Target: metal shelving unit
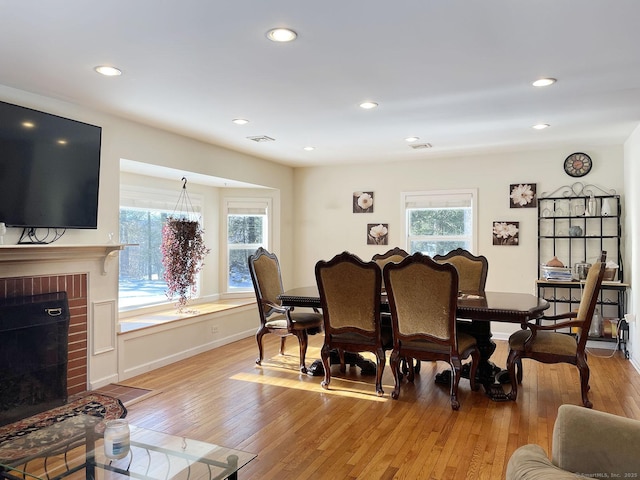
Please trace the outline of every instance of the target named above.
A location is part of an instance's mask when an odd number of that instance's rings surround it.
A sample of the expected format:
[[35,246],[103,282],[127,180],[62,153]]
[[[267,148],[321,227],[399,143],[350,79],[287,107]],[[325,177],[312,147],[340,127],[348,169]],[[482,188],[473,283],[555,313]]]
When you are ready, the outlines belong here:
[[624,318],[626,306],[626,293],[629,285],[624,282],[624,273],[621,248],[621,207],[620,196],[613,191],[604,190],[596,186],[577,183],[561,187],[550,194],[542,194],[538,200],[538,256],[539,274],[536,283],[538,295],[551,303],[553,314],[558,314],[577,309],[580,302],[584,282],[574,276],[573,281],[554,281],[545,279],[543,275],[543,266],[554,256],[573,272],[576,264],[587,262],[594,264],[603,250],[607,252],[607,259],[616,263],[619,269],[613,271],[608,270],[599,295],[598,306],[603,318],[614,320],[618,337],[589,337],[597,341],[619,342],[619,349],[624,347],[625,355],[628,359],[626,344],[628,333],[628,326]]

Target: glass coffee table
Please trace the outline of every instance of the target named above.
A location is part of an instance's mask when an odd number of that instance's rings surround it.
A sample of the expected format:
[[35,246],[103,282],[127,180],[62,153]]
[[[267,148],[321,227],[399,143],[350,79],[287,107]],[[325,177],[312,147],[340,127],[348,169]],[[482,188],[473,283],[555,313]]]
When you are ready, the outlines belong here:
[[0,443],[0,478],[12,480],[57,480],[61,479],[78,480],[103,480],[130,477],[147,480],[167,480],[171,479],[200,480],[237,479],[239,470],[254,459],[257,455],[200,441],[168,434],[130,425],[130,451],[123,459],[112,460],[105,456],[103,441],[104,421],[99,418],[86,415],[77,415],[27,433],[23,432]]

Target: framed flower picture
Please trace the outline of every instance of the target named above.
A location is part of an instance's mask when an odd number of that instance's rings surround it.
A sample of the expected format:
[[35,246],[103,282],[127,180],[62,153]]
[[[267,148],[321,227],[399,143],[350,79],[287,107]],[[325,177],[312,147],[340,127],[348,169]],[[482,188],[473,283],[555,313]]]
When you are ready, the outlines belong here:
[[373,213],[374,209],[374,192],[353,192],[353,213]]
[[494,221],[492,230],[493,234],[493,245],[501,245],[503,246],[510,245],[514,246],[519,244],[519,222],[501,221]]
[[367,245],[388,245],[388,224],[367,224]]
[[510,184],[510,208],[536,208],[537,206],[536,184],[528,183],[523,183],[519,184]]

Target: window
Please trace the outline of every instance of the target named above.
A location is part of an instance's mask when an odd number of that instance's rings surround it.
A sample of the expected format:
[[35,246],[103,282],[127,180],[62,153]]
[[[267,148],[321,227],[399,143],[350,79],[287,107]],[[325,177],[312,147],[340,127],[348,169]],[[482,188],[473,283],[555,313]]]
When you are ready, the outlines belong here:
[[[166,283],[163,278],[164,269],[162,263],[161,245],[162,239],[162,228],[167,218],[176,212],[177,192],[172,192],[126,186],[121,186],[120,203],[120,243],[133,244],[137,246],[125,249],[119,253],[119,310],[125,310],[169,302],[166,293]],[[202,198],[189,194],[195,213],[201,213]]]
[[456,248],[463,248],[472,252],[476,252],[476,206],[477,190],[457,190],[452,191],[412,192],[402,194],[405,213],[405,234],[407,250],[411,253],[420,252],[426,255],[433,256],[437,254],[445,254]]
[[227,292],[240,292],[252,290],[253,288],[248,267],[248,257],[254,253],[260,247],[269,248],[269,229],[271,205],[270,199],[225,199],[227,226],[226,230],[227,234]]

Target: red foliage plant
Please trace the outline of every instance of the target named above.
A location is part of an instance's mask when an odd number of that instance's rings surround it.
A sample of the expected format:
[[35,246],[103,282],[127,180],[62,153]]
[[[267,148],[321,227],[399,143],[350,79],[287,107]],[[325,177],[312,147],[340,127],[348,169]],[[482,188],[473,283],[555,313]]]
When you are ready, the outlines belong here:
[[211,251],[204,245],[203,236],[203,231],[198,221],[179,218],[169,217],[163,227],[161,248],[163,259],[164,273],[163,277],[167,285],[166,295],[171,300],[178,295],[177,306],[180,311],[185,307],[190,297],[196,290],[196,277],[203,265],[204,257]]

